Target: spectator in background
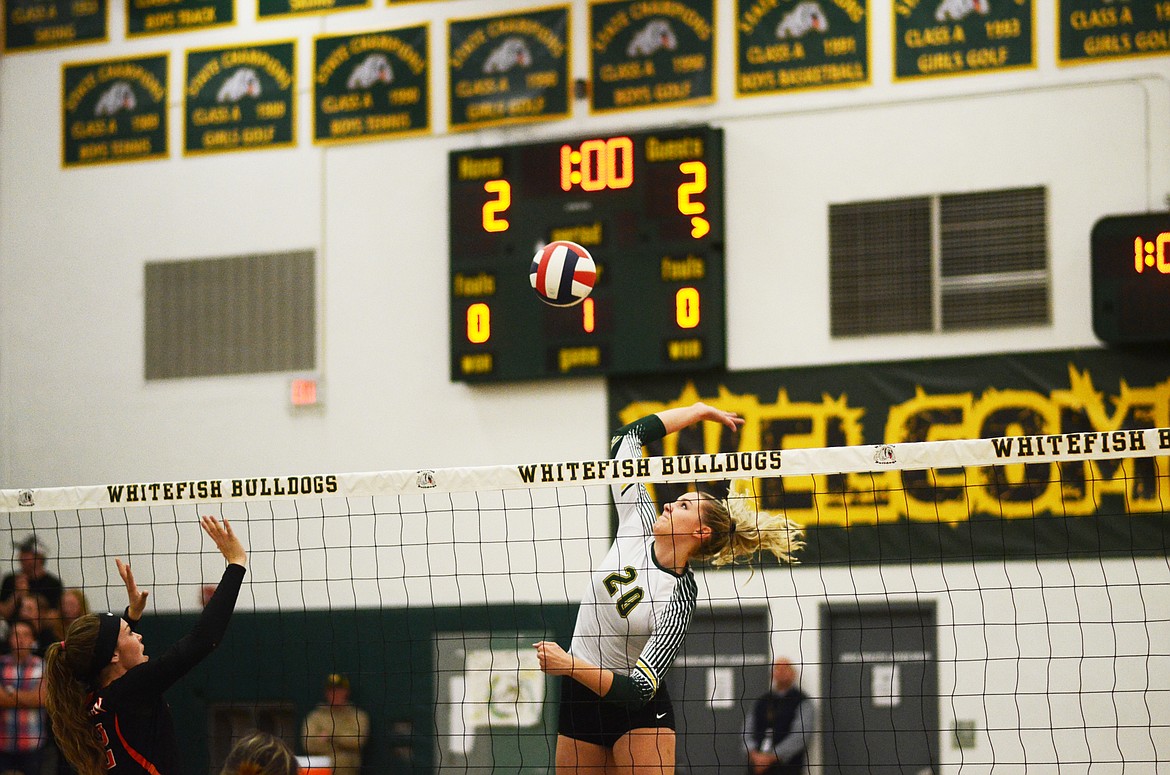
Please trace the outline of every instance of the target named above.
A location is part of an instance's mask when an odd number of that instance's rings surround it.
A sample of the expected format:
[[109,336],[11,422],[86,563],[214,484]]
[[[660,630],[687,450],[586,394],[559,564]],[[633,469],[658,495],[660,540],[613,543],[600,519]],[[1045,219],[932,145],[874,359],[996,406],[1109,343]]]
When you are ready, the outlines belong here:
[[90,612],[88,601],[84,591],[78,588],[68,588],[63,591],[59,610],[62,632],[66,631],[71,624],[82,616]]
[[63,589],[60,579],[46,570],[45,565],[49,550],[36,536],[29,536],[15,546],[18,552],[19,570],[5,576],[0,583],[0,616],[10,620],[16,611],[20,596],[29,593],[41,595],[52,609],[56,609],[60,606]]
[[226,759],[220,775],[297,775],[299,768],[293,752],[282,740],[269,733],[257,731],[242,738],[233,746]]
[[369,719],[367,713],[350,702],[350,682],[344,675],[332,674],[327,677],[324,692],[325,702],[315,707],[307,716],[302,726],[302,739],[305,750],[309,755],[328,756],[332,758],[334,775],[359,775],[361,767],[361,752],[369,735]]
[[10,653],[0,657],[0,771],[22,773],[26,775],[40,775],[42,754],[47,739],[48,727],[42,690],[43,660],[33,653],[35,638],[33,628],[28,622],[16,620],[11,625],[8,641]]
[[18,596],[18,608],[10,623],[17,621],[27,622],[32,628],[35,634],[34,654],[43,658],[49,645],[62,639],[64,634],[60,627],[60,621],[56,611],[49,606],[44,597],[38,594],[29,593]]
[[749,775],[798,775],[803,772],[808,742],[815,730],[815,715],[811,699],[797,687],[797,671],[788,659],[780,657],[773,664],[771,689],[757,700],[745,729],[745,741],[749,762]]

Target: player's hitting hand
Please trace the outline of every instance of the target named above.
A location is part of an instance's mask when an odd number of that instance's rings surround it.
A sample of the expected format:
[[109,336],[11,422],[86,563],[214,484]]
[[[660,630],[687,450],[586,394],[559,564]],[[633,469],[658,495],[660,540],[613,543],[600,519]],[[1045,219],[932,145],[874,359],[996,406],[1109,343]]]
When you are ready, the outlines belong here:
[[149,591],[138,589],[130,564],[116,558],[115,563],[120,576],[126,586],[128,601],[128,612],[130,619],[136,621],[141,619],[145,609]]
[[201,525],[203,529],[216,545],[229,564],[246,565],[246,552],[241,542],[232,529],[230,524],[226,518],[220,522],[214,516],[201,516]]
[[745,419],[735,412],[722,410],[700,402],[695,405],[700,412],[700,419],[708,421],[717,422],[735,431],[744,425]]

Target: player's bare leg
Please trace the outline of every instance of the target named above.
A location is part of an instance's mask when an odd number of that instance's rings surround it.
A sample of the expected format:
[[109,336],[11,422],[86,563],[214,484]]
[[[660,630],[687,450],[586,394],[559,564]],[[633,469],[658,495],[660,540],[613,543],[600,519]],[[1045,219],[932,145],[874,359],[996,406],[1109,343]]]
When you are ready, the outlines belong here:
[[642,728],[632,730],[618,739],[613,749],[613,766],[609,771],[615,775],[673,775],[675,770],[676,734],[673,730],[662,728]]
[[605,775],[609,751],[603,746],[581,741],[558,734],[556,754],[556,775]]

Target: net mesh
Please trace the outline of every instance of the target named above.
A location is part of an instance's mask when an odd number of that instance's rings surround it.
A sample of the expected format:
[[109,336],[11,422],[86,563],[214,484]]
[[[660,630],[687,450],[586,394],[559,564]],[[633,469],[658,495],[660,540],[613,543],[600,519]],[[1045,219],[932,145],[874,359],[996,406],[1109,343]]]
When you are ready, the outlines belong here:
[[[665,677],[676,712],[678,772],[745,772],[754,702],[768,690],[774,657],[790,658],[816,711],[805,737],[809,772],[1160,772],[1170,765],[1170,594],[1166,514],[1170,496],[1170,429],[798,450],[729,452],[477,468],[118,484],[89,487],[0,491],[1,539],[14,545],[13,573],[21,573],[15,546],[34,536],[66,588],[83,590],[91,610],[122,611],[126,595],[113,558],[127,558],[151,600],[141,629],[150,655],[188,633],[224,562],[197,526],[200,513],[229,518],[249,550],[249,572],[227,637],[219,650],[168,692],[188,773],[217,772],[233,741],[254,727],[273,732],[305,754],[300,724],[322,697],[326,676],[342,673],[371,721],[362,755],[364,772],[550,772],[556,747],[558,683],[538,671],[534,641],[570,642],[578,604],[613,536],[611,485],[645,484],[659,502],[692,487],[723,488],[763,509],[782,510],[807,527],[808,543],[795,567],[766,562],[717,570],[697,566],[699,600],[685,644]],[[46,643],[60,623],[57,613],[43,609],[38,629]]]

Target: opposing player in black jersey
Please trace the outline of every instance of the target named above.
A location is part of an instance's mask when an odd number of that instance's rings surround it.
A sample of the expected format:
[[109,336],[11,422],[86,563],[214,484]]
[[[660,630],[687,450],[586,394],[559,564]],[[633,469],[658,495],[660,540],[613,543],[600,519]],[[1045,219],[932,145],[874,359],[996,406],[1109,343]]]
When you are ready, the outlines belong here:
[[144,610],[148,593],[138,589],[130,565],[115,561],[126,586],[129,604],[122,618],[110,613],[82,615],[68,630],[64,640],[49,647],[46,659],[47,706],[60,749],[80,775],[104,775],[108,770],[119,775],[172,775],[179,771],[179,756],[173,720],[163,693],[204,658],[220,643],[233,611],[245,572],[246,552],[227,520],[204,516],[200,523],[229,564],[193,631],[155,659],[146,656],[141,636],[133,630]]
[[[553,642],[535,643],[541,670],[562,677],[556,760],[557,773],[673,773],[675,762],[674,713],[662,679],[684,641],[699,591],[689,561],[702,560],[718,565],[748,561],[764,548],[786,562],[801,544],[801,528],[783,516],[756,511],[739,498],[721,499],[704,492],[688,492],[658,512],[643,484],[625,484],[612,488],[619,518],[616,538],[604,560],[592,573],[590,587],[581,603],[569,653]],[[745,421],[739,415],[699,403],[650,415],[617,430],[611,444],[614,458],[641,458],[642,446],[702,421],[712,421],[738,431]]]

